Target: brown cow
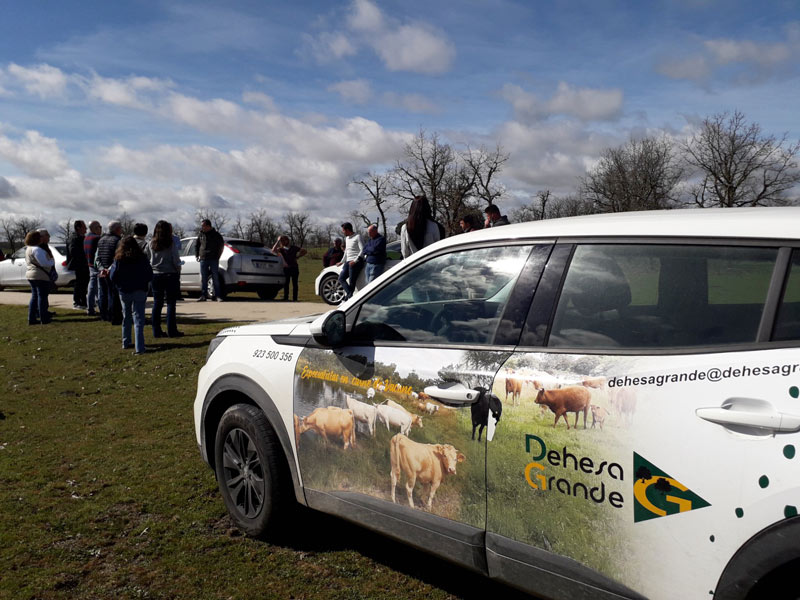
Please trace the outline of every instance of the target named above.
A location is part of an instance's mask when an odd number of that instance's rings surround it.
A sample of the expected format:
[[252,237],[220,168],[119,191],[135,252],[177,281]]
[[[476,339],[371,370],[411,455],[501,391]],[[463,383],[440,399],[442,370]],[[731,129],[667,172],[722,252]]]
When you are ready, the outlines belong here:
[[601,431],[603,428],[604,422],[608,414],[607,409],[598,405],[592,404],[590,407],[593,418],[592,424],[592,428],[594,428],[596,423],[599,423]]
[[621,418],[624,423],[629,426],[631,424],[636,408],[637,401],[635,392],[631,388],[622,387],[613,389],[610,398],[611,406]]
[[417,480],[424,485],[429,485],[429,495],[426,503],[427,511],[431,510],[433,498],[445,475],[456,473],[456,464],[465,460],[465,456],[449,444],[424,444],[413,441],[403,434],[397,434],[390,440],[391,484],[391,500],[396,503],[395,490],[402,470],[406,481],[405,485],[409,505],[414,509],[413,496],[413,489]]
[[524,380],[514,377],[514,371],[509,370],[506,374],[505,384],[506,402],[508,402],[509,393],[512,397],[512,405],[516,407],[519,403],[519,399],[522,391]]
[[553,426],[555,428],[560,417],[563,417],[568,429],[570,428],[566,413],[571,412],[575,413],[575,422],[574,427],[577,428],[577,424],[579,417],[579,413],[583,411],[584,421],[584,430],[586,427],[586,420],[590,405],[591,395],[588,389],[582,386],[571,386],[556,390],[540,390],[537,395],[535,402],[541,405],[546,405],[555,414],[555,418]]
[[299,427],[296,431],[297,436],[309,430],[315,431],[327,443],[329,439],[341,437],[343,441],[343,449],[356,446],[354,418],[352,410],[331,406],[315,409],[311,414],[301,419]]
[[588,378],[584,379],[581,383],[582,386],[598,389],[600,389],[604,387],[606,383],[605,377],[596,377]]

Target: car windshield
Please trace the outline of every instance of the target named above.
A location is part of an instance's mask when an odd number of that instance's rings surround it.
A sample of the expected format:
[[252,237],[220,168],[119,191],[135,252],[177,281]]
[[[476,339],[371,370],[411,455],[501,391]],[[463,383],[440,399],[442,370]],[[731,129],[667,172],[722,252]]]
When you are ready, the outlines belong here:
[[272,252],[263,245],[257,242],[251,242],[240,240],[230,240],[225,243],[236,252],[247,255],[255,255],[272,256]]

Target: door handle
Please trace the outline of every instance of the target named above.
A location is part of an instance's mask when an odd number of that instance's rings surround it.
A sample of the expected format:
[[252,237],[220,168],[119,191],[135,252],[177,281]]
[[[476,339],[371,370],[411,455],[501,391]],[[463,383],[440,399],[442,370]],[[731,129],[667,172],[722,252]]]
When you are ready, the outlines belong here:
[[439,386],[428,386],[424,388],[424,392],[430,396],[447,404],[460,405],[471,404],[477,401],[481,395],[480,391],[468,388],[462,384],[457,382],[443,383]]
[[768,402],[764,400],[747,398],[729,398],[719,407],[698,408],[695,413],[699,418],[725,426],[735,431],[746,433],[756,433],[762,435],[772,433],[788,433],[800,431],[800,415],[779,412]]

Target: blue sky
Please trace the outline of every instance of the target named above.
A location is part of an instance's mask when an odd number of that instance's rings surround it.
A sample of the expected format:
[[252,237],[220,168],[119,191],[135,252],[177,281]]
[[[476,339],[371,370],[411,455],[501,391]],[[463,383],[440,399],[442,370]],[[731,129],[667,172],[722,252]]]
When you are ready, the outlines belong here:
[[466,0],[459,2],[350,0],[341,2],[7,2],[0,26],[0,212],[9,216],[39,216],[49,227],[68,218],[110,220],[124,211],[149,223],[163,217],[189,228],[198,210],[211,208],[234,216],[265,208],[278,218],[289,210],[307,210],[320,222],[338,223],[363,197],[347,182],[369,171],[382,171],[401,157],[403,145],[423,127],[459,147],[501,144],[511,157],[500,177],[507,191],[501,206],[508,212],[544,189],[568,194],[605,148],[623,143],[633,136],[666,134],[680,140],[690,136],[703,116],[739,109],[766,132],[800,138],[796,106],[800,92],[800,4],[796,0],[761,3],[685,0],[667,2]]

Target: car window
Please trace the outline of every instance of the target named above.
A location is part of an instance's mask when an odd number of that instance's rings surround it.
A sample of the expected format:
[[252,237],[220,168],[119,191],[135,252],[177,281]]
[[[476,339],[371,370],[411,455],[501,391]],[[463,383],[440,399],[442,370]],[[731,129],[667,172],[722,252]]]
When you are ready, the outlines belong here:
[[781,303],[779,307],[772,338],[774,340],[800,340],[800,250],[796,249],[793,252],[789,275],[785,286]]
[[239,240],[234,241],[230,240],[225,243],[238,254],[249,255],[271,256],[273,253],[262,244],[257,242],[251,242]]
[[399,240],[388,244],[386,249],[387,251],[387,260],[402,260],[402,257],[400,244]]
[[196,240],[192,239],[187,241],[185,240],[182,241],[182,248],[180,254],[181,256],[185,256],[194,255],[194,251]]
[[501,248],[483,248],[464,250],[432,258],[397,277],[362,305],[353,332],[355,339],[410,341],[422,343],[455,343],[488,344],[492,342],[514,281],[520,273],[531,250],[531,246],[509,246]]
[[745,343],[755,341],[777,253],[775,248],[668,245],[578,245],[569,266],[557,307],[548,343],[552,347],[658,347],[711,345]]
[[17,259],[25,259],[26,247],[23,247],[14,252],[12,258]]

